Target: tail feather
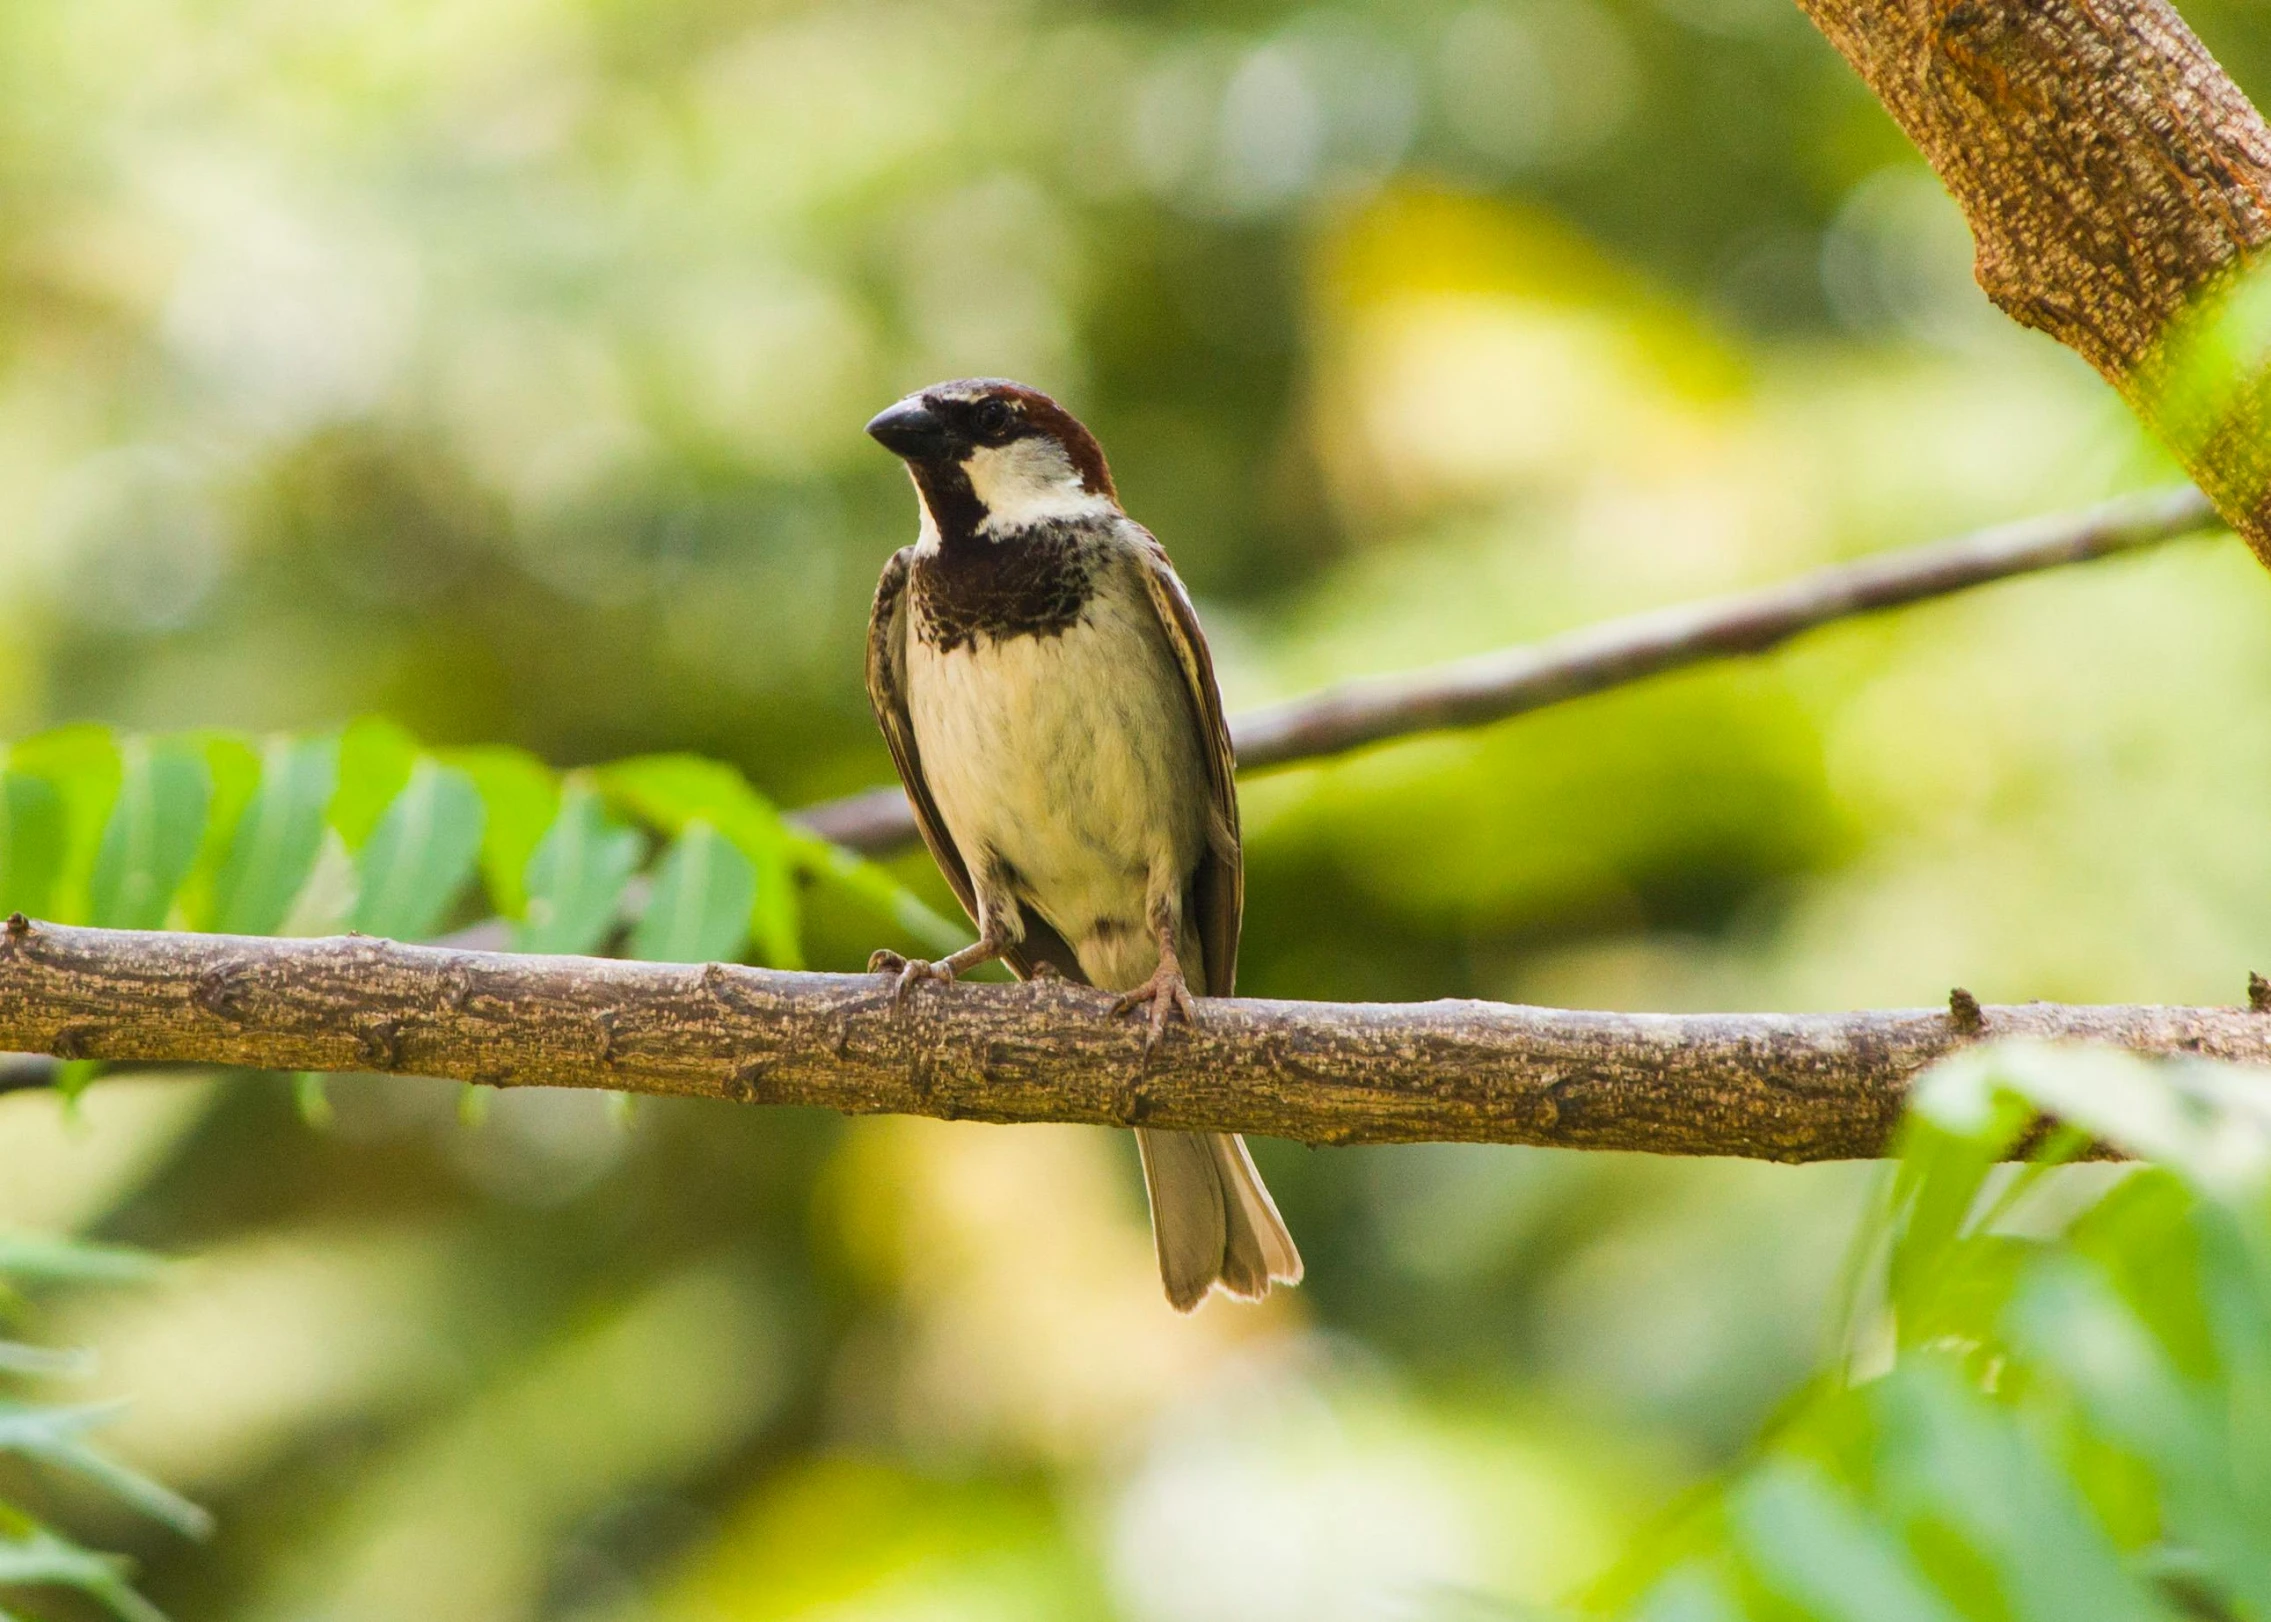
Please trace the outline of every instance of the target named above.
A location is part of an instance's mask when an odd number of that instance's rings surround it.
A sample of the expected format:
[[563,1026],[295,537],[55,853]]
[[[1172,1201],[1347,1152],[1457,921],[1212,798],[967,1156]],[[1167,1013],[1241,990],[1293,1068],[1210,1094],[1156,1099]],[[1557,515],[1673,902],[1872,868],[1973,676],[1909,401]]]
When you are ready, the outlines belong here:
[[[1150,1204],[1156,1252],[1167,1298],[1178,1311],[1192,1312],[1218,1283],[1231,1296],[1252,1300],[1266,1296],[1273,1283],[1297,1284],[1303,1278],[1303,1261],[1240,1135],[1165,1131],[1138,1128],[1135,1132]],[[1036,966],[1045,963],[1074,983],[1099,984],[1067,941],[1035,913],[1026,914],[1026,936],[1009,955],[1010,967],[1021,978],[1030,978]],[[1219,996],[1230,994],[1227,977],[1219,984],[1204,972],[1204,947],[1187,925],[1178,949],[1193,984]],[[1118,983],[1141,984],[1140,973]]]
[[1138,1130],[1136,1134],[1150,1200],[1156,1249],[1167,1296],[1178,1311],[1191,1312],[1218,1282],[1231,1295],[1255,1300],[1267,1294],[1272,1282],[1298,1283],[1303,1271],[1299,1254],[1241,1138],[1231,1134]]

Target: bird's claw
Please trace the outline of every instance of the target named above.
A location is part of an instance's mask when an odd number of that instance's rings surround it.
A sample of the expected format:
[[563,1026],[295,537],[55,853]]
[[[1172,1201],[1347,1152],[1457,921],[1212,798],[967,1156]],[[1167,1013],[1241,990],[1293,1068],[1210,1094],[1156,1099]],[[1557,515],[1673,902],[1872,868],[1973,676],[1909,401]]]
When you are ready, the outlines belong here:
[[1114,1017],[1148,1006],[1145,1054],[1147,1061],[1162,1041],[1169,1016],[1178,1011],[1188,1024],[1197,1025],[1195,1006],[1180,966],[1171,959],[1162,962],[1147,981],[1119,996],[1112,1010]]
[[895,976],[891,997],[894,1011],[903,1010],[908,996],[915,985],[925,981],[934,981],[943,985],[952,985],[956,979],[955,970],[948,964],[919,959],[911,959],[888,949],[879,949],[872,954],[868,966],[869,972]]

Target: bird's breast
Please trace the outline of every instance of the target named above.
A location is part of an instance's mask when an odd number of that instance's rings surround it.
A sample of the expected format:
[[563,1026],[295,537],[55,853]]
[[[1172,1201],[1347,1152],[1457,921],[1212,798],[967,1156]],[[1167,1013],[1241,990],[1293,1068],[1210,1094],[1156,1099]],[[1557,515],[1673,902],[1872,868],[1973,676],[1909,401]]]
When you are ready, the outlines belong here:
[[1204,851],[1208,796],[1204,763],[1181,674],[1141,584],[1104,569],[1074,621],[1063,630],[959,639],[927,633],[918,596],[908,646],[909,713],[926,776],[949,833],[973,869],[994,858],[1015,872],[1016,887],[1059,928],[1075,934],[1100,921],[1142,923],[1145,889],[1157,872],[1190,873]]

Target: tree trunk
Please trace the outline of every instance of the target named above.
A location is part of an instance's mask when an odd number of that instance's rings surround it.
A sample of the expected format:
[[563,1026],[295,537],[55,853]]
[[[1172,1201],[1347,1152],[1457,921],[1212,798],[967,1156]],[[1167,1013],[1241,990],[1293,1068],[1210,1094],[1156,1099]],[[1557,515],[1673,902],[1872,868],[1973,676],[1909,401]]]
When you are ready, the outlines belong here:
[[2221,512],[2271,566],[2271,446],[2264,431],[2262,342],[2224,314],[2242,268],[2271,235],[2271,127],[2164,0],[1798,0],[1937,170],[1971,223],[1979,284],[2014,319],[2049,334],[2089,360],[2178,455]]

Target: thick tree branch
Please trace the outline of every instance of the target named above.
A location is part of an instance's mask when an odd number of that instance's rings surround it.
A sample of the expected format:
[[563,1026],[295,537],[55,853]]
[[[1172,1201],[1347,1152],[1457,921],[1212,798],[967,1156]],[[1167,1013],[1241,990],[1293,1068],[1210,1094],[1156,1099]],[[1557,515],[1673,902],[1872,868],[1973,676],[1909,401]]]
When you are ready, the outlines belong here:
[[2260,354],[2226,356],[2234,375],[2209,381],[2187,376],[2182,330],[2271,239],[2271,128],[2164,0],[1798,0],[1936,169],[1971,223],[1979,284],[2008,315],[2063,342],[2092,363],[2184,460],[2189,471],[2267,564],[2271,564],[2271,439],[2265,435]]
[[[2081,512],[2033,519],[1812,571],[1780,585],[1618,619],[1544,641],[1404,674],[1352,682],[1233,718],[1232,727],[1240,768],[1258,769],[1335,755],[1372,743],[1434,730],[1486,724],[1702,662],[1767,651],[1810,629],[2019,575],[2142,547],[2215,525],[2216,512],[2197,490],[2181,487],[2115,501]],[[893,787],[809,807],[797,817],[833,842],[871,854],[895,849],[916,838],[905,796]]]
[[12,921],[0,935],[0,1045],[73,1058],[424,1074],[499,1085],[546,1084],[952,1118],[1235,1129],[1317,1143],[1464,1140],[1804,1161],[1871,1156],[1885,1149],[1911,1077],[1967,1042],[2017,1036],[2114,1044],[2135,1051],[2271,1062],[2271,1017],[2242,1008],[1979,1006],[1959,994],[1950,1008],[1823,1015],[1641,1015],[1558,1011],[1470,1001],[1385,1006],[1204,999],[1197,1029],[1175,1028],[1147,1068],[1138,1026],[1108,1017],[1107,995],[1062,984],[923,987],[896,1013],[883,978],[454,951],[359,937],[291,940],[74,928]]

